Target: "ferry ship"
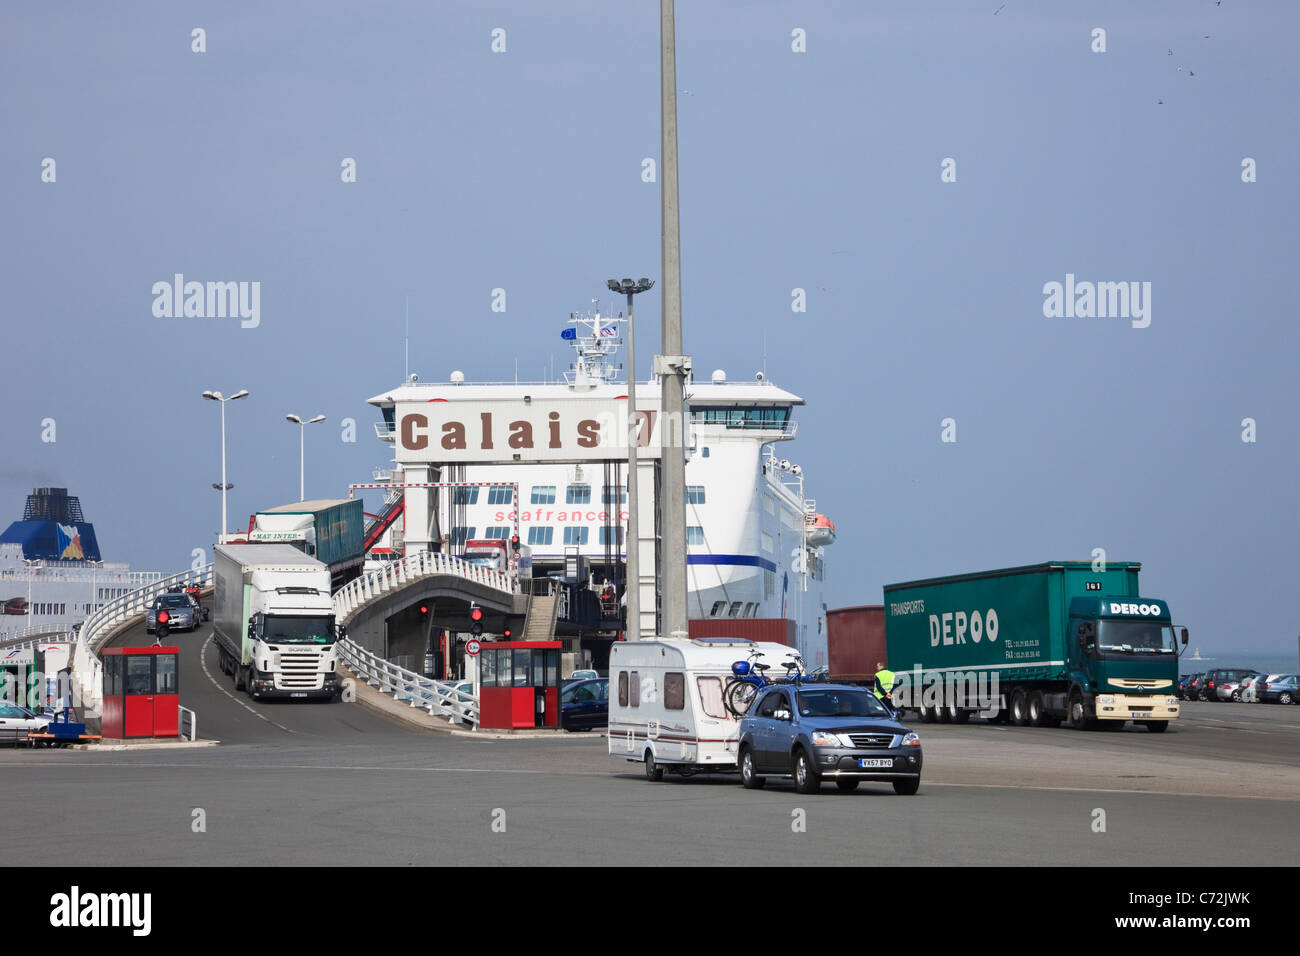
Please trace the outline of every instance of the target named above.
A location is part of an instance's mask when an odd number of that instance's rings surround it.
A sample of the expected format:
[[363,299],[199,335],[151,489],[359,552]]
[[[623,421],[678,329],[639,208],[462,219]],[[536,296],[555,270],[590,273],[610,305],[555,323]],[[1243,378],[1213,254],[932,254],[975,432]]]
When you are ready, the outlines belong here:
[[37,488],[28,496],[22,520],[11,523],[0,538],[0,639],[72,630],[100,607],[123,594],[162,578],[162,572],[132,572],[128,563],[102,562],[93,524],[85,521],[78,497],[68,495],[66,488]]
[[[731,381],[720,368],[705,382],[688,382],[689,426],[686,469],[688,609],[691,636],[743,636],[796,646],[810,669],[825,662],[825,549],[835,541],[835,528],[806,494],[804,470],[779,450],[798,435],[794,413],[805,401],[758,374],[748,381]],[[544,453],[524,451],[514,464],[448,463],[435,438],[423,455],[401,454],[391,470],[376,473],[376,486],[390,486],[385,508],[372,526],[372,555],[426,549],[460,553],[471,540],[509,538],[516,530],[531,552],[534,577],[561,574],[574,554],[582,556],[586,583],[599,593],[623,595],[627,508],[626,453],[599,462],[547,462]],[[429,408],[428,403],[464,403],[475,429],[492,401],[516,400],[537,407],[579,398],[605,404],[628,398],[622,370],[613,360],[622,343],[623,317],[573,316],[562,336],[577,352],[562,381],[470,384],[459,371],[440,383],[420,382],[417,376],[367,401],[382,413],[375,432],[380,441],[403,443],[398,408]],[[659,379],[636,383],[638,409],[659,408]],[[506,438],[483,438],[485,448],[501,448]],[[453,483],[458,487],[420,488],[419,482]],[[411,504],[423,495],[425,502],[414,515]]]

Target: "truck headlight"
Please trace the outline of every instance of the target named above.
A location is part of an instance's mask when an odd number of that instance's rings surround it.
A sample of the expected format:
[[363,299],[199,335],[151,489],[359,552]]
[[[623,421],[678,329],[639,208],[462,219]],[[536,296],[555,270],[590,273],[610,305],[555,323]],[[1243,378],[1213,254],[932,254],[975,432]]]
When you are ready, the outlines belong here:
[[1166,704],[1173,705],[1178,703],[1178,698],[1174,697],[1167,697],[1165,700]]
[[814,745],[824,747],[838,747],[842,746],[841,742],[838,735],[820,731],[814,731],[811,736]]
[[1112,704],[1116,701],[1113,695],[1099,695],[1096,700],[1102,704]]
[[914,732],[909,732],[902,738],[902,746],[919,746],[920,742],[919,735]]

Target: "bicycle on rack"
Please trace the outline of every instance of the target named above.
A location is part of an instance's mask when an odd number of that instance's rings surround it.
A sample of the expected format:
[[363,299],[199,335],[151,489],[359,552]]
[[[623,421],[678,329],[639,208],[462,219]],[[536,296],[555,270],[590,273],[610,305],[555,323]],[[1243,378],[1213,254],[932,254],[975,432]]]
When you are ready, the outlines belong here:
[[764,672],[771,669],[770,665],[759,663],[757,659],[765,656],[763,652],[752,651],[746,661],[737,661],[732,666],[733,676],[724,688],[723,697],[725,708],[736,717],[741,717],[746,713],[761,689],[776,683],[788,683],[801,684],[805,676],[804,662],[797,653],[791,653],[788,659],[782,662],[786,672],[784,678],[768,679]]

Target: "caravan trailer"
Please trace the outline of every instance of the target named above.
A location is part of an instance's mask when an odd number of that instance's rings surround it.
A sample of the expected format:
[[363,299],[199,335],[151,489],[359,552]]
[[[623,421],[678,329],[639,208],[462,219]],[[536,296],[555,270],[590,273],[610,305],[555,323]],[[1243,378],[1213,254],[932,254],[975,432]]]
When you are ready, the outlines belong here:
[[782,673],[781,664],[796,652],[786,645],[726,637],[705,637],[692,639],[665,639],[615,643],[611,648],[608,741],[609,754],[644,763],[647,779],[660,780],[666,771],[687,775],[704,772],[736,772],[739,719],[727,711],[722,693],[733,676],[732,665],[758,651],[775,674]]

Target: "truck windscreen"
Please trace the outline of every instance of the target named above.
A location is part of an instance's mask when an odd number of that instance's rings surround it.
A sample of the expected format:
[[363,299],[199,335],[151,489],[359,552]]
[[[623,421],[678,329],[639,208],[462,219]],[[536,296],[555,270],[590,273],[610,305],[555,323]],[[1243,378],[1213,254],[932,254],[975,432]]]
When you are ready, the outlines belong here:
[[1178,648],[1172,626],[1147,621],[1125,620],[1101,620],[1098,627],[1097,649],[1104,656],[1167,655],[1176,656]]
[[323,616],[289,616],[271,615],[264,618],[263,633],[263,640],[269,643],[323,644],[333,643],[335,639],[335,620],[333,615]]

